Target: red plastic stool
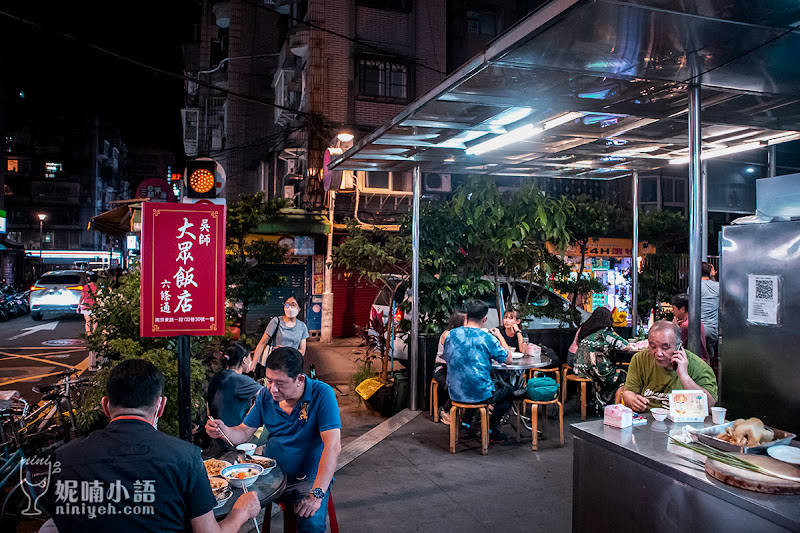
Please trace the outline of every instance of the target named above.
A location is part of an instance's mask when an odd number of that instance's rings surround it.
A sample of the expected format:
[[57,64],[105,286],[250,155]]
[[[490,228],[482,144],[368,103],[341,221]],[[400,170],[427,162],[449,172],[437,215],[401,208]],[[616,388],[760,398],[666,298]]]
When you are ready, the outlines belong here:
[[[284,515],[284,533],[296,533],[297,529],[297,518],[292,508],[284,501],[276,502],[280,507]],[[334,505],[332,499],[332,494],[328,495],[328,513],[331,533],[339,533],[338,524],[336,517]],[[271,520],[271,514],[269,510],[265,510],[265,516],[262,529],[265,533],[269,532]]]

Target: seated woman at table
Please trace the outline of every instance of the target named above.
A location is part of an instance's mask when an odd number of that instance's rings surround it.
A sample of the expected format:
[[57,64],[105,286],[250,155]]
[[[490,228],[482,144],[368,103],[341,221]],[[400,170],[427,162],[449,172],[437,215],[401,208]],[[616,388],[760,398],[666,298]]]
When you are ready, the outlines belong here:
[[441,335],[437,347],[437,353],[434,365],[434,372],[433,377],[436,381],[438,385],[438,391],[439,417],[443,424],[449,425],[450,421],[450,410],[451,404],[446,385],[447,369],[447,365],[442,356],[443,352],[444,343],[450,331],[465,324],[466,314],[462,311],[456,310],[451,314],[447,328]]
[[519,312],[512,308],[510,308],[505,311],[503,318],[503,328],[499,329],[508,346],[515,351],[524,353],[525,343],[521,331],[519,327],[521,320],[519,316]]
[[617,368],[610,356],[611,350],[629,350],[628,342],[612,330],[613,321],[611,311],[604,307],[600,307],[594,311],[584,324],[580,327],[576,336],[576,348],[572,365],[575,374],[581,377],[591,379],[594,387],[595,397],[600,408],[614,401],[616,390],[625,383],[626,372]]
[[[209,384],[208,391],[208,404],[210,415],[216,419],[220,419],[229,427],[234,427],[240,425],[251,406],[256,396],[262,387],[254,380],[244,374],[252,370],[253,363],[253,354],[249,348],[237,342],[231,342],[224,351],[221,359],[223,370],[214,375]],[[227,443],[219,439],[214,439],[207,455],[215,456],[232,448]]]

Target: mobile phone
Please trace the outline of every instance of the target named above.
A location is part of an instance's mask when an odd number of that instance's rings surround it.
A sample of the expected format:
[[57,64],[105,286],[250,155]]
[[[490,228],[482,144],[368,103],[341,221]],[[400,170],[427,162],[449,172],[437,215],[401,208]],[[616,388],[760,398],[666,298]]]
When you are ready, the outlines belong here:
[[[673,369],[673,370],[677,371],[678,367],[678,364],[672,360],[671,365]],[[680,340],[678,340],[676,350],[674,351],[679,351],[682,347],[682,341]]]

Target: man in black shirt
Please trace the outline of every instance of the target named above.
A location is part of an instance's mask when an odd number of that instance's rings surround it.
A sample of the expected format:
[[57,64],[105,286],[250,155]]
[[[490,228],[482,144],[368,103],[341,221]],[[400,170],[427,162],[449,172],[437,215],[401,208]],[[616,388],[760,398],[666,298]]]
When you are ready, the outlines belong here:
[[236,502],[230,514],[218,524],[212,510],[216,504],[200,454],[200,448],[155,430],[158,419],[163,413],[167,398],[163,396],[164,378],[152,364],[143,360],[127,360],[116,365],[110,373],[105,396],[101,402],[103,410],[111,419],[106,429],[96,431],[85,438],[72,442],[56,450],[49,489],[49,512],[60,533],[75,531],[140,532],[144,531],[163,532],[234,532],[261,510],[255,492],[242,495]]

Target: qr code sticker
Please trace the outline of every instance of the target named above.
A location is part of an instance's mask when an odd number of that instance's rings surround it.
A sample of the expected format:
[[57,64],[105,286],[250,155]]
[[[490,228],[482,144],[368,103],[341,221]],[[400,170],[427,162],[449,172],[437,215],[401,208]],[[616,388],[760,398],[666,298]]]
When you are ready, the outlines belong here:
[[755,279],[755,286],[756,292],[755,297],[756,299],[771,300],[774,298],[773,291],[773,284],[771,280],[767,280]]

